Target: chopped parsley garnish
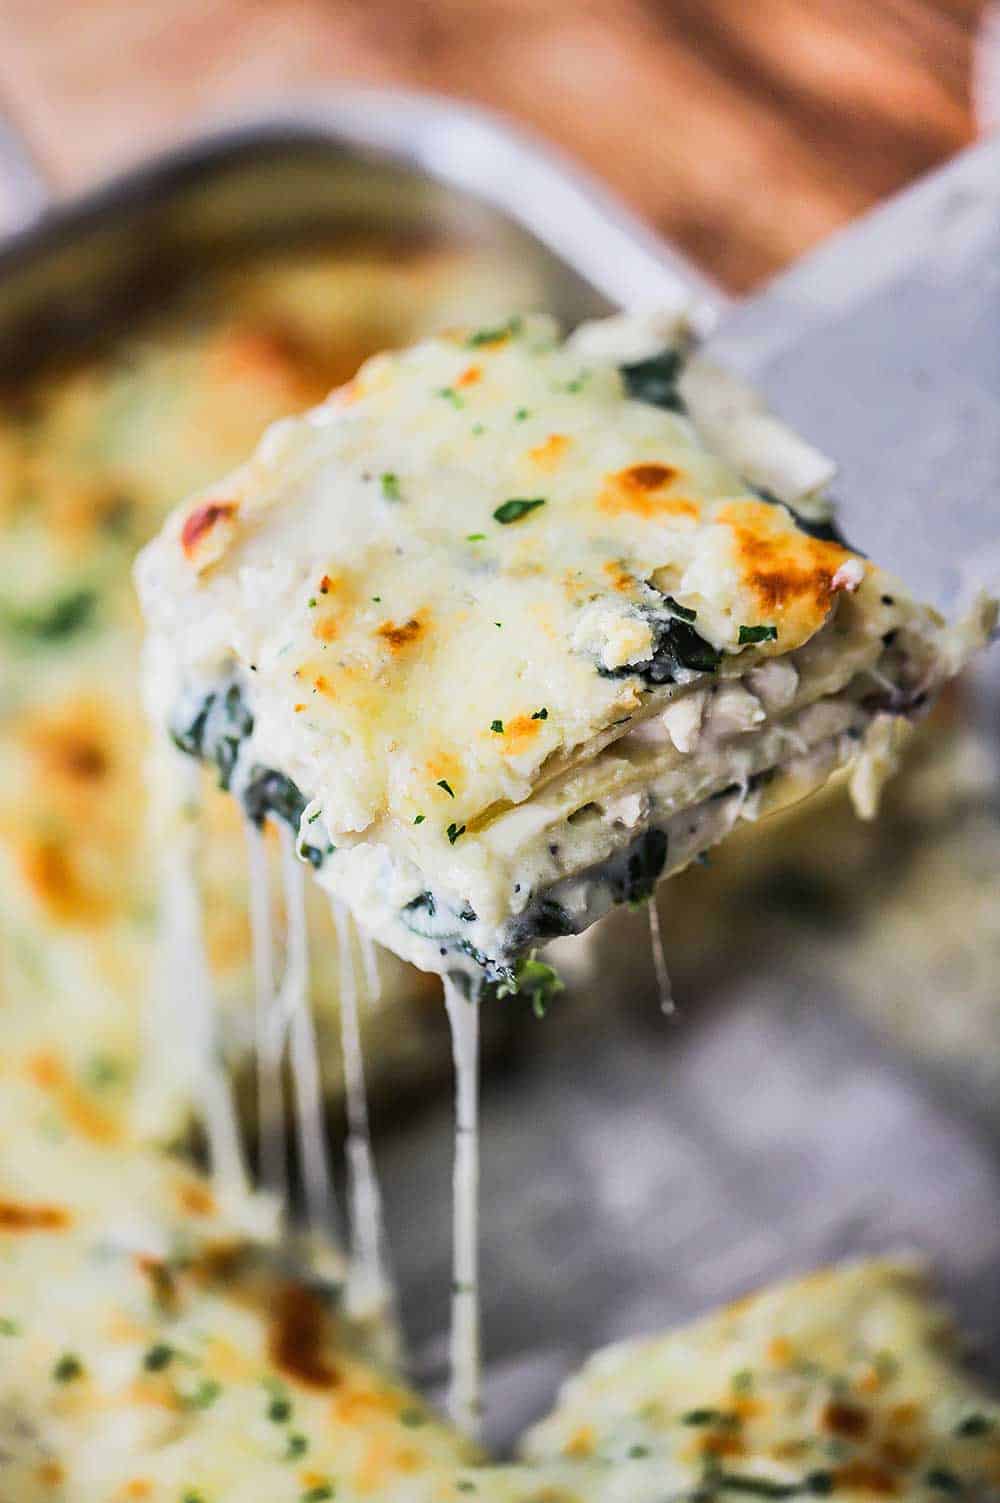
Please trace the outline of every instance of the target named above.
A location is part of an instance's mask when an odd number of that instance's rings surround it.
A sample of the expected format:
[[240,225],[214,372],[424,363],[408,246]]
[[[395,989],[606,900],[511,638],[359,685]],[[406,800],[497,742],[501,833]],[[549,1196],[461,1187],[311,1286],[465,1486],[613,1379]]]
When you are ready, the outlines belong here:
[[494,719],[491,723],[490,730],[496,734],[504,734],[504,722],[500,719]]
[[213,1379],[203,1378],[194,1392],[182,1396],[182,1401],[185,1406],[190,1408],[207,1409],[217,1400],[222,1391],[221,1385]]
[[271,1399],[267,1412],[267,1418],[274,1423],[281,1424],[287,1423],[292,1415],[292,1404],[286,1397],[276,1396]]
[[300,1503],[322,1503],[334,1497],[334,1490],[330,1483],[324,1482],[311,1487],[300,1495]]
[[0,1336],[12,1337],[17,1336],[20,1332],[20,1328],[17,1322],[7,1317],[0,1317]]
[[288,1436],[287,1444],[284,1459],[289,1460],[298,1459],[307,1452],[309,1443],[307,1437],[299,1432],[294,1432]]
[[467,535],[466,541],[471,542],[477,542],[485,540],[486,534],[479,532],[473,533]]
[[371,598],[374,603],[381,603],[382,596],[378,595],[371,596]]
[[435,395],[451,403],[454,408],[459,409],[464,407],[464,399],[456,389],[452,386],[446,386],[436,390]]
[[735,1393],[746,1394],[752,1391],[754,1381],[752,1372],[748,1369],[742,1369],[731,1376],[731,1388]]
[[466,825],[457,825],[451,822],[447,829],[447,834],[450,844],[454,845],[459,838],[466,832]]
[[674,614],[684,620],[691,622],[697,619],[697,611],[683,606],[671,595],[666,595],[664,598],[667,605]]
[[402,500],[398,475],[393,472],[383,472],[380,476],[380,484],[383,497],[388,501],[397,502]]
[[739,625],[739,644],[743,645],[775,640],[778,636],[777,626],[773,625]]
[[455,795],[453,790],[449,783],[445,778],[437,781],[437,786],[443,789],[449,797],[454,799]]
[[771,1499],[781,1499],[790,1498],[800,1493],[801,1489],[799,1483],[788,1483],[745,1474],[720,1472],[712,1476],[711,1481],[724,1491]]
[[497,629],[502,629],[502,622],[496,620],[494,624]]
[[540,1019],[544,1017],[553,998],[564,989],[564,984],[553,967],[536,958],[536,952],[532,951],[526,956],[521,958],[516,965],[512,981],[501,982],[497,994],[500,999],[509,995],[525,996],[530,1002],[535,1016]]
[[937,1467],[926,1472],[925,1481],[928,1487],[954,1495],[961,1494],[964,1490],[963,1483],[955,1473],[945,1468]]
[[317,607],[317,598],[314,596],[309,598],[308,603],[308,607],[312,609]]
[[543,706],[532,714],[531,719],[543,721],[548,719],[548,708]]
[[994,1421],[987,1415],[980,1413],[972,1413],[965,1418],[956,1426],[955,1434],[962,1437],[979,1437],[992,1431],[994,1427]]
[[427,1421],[427,1415],[422,1411],[415,1408],[409,1408],[401,1411],[398,1416],[400,1423],[407,1427],[414,1428],[424,1425]]
[[507,339],[519,333],[522,327],[522,319],[515,315],[504,324],[493,328],[482,328],[474,332],[466,342],[468,347],[475,348],[501,343]]
[[0,624],[10,636],[38,644],[48,644],[65,641],[91,624],[98,602],[97,594],[93,589],[83,588],[70,591],[54,599],[49,605],[36,608],[20,608],[12,606],[0,606]]
[[711,1408],[696,1408],[687,1412],[681,1416],[681,1423],[690,1426],[712,1425],[724,1422],[728,1418],[721,1411]]
[[182,1498],[182,1503],[205,1503],[203,1495],[191,1492],[186,1492]]
[[515,412],[515,421],[520,422],[526,421],[530,415],[529,409],[522,407]]
[[649,1447],[641,1444],[636,1444],[628,1447],[627,1456],[630,1459],[643,1459],[650,1455]]
[[173,1348],[166,1343],[161,1342],[153,1345],[146,1351],[143,1360],[143,1365],[146,1370],[152,1372],[161,1371],[168,1366],[174,1355]]
[[89,1060],[84,1068],[83,1074],[86,1084],[93,1089],[98,1090],[109,1086],[122,1079],[123,1069],[122,1064],[111,1055],[98,1053]]
[[425,815],[422,813],[418,813],[413,820],[413,825],[419,825],[423,823],[425,819]]
[[56,1363],[52,1370],[52,1377],[55,1382],[64,1383],[73,1381],[82,1377],[84,1370],[83,1365],[78,1357],[71,1353],[65,1353]]
[[511,498],[504,502],[494,510],[493,516],[496,521],[503,525],[514,523],[546,503],[544,498]]
[[456,1482],[456,1489],[460,1492],[468,1494],[476,1493],[477,1489],[476,1484],[468,1480],[463,1479]]

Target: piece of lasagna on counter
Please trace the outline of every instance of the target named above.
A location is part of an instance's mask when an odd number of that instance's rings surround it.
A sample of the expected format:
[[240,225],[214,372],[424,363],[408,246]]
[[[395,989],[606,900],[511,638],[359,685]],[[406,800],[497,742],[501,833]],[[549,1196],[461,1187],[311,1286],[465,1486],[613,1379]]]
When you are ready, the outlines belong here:
[[177,511],[139,562],[139,585],[149,626],[148,695],[153,713],[183,751],[212,762],[253,822],[272,815],[296,827],[300,854],[381,942],[424,969],[530,986],[532,947],[584,929],[614,904],[648,899],[658,878],[687,864],[735,825],[817,787],[835,770],[849,765],[860,812],[872,812],[880,779],[893,762],[896,723],[916,717],[990,626],[989,611],[956,629],[839,539],[822,496],[831,466],[764,411],[744,388],[685,349],[683,331],[612,319],[562,341],[549,319],[532,317],[491,328],[456,331],[367,363],[353,381],[308,415],[272,427],[248,464]]

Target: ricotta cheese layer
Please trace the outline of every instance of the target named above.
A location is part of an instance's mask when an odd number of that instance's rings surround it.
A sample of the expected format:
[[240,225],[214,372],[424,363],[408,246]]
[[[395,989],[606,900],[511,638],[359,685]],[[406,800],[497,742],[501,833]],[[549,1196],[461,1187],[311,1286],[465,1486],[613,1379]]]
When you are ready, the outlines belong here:
[[[306,416],[274,425],[248,464],[177,511],[141,559],[137,577],[149,626],[148,695],[154,716],[185,750],[212,760],[254,819],[277,813],[298,829],[300,852],[384,943],[428,970],[470,972],[516,986],[518,962],[535,942],[582,929],[614,902],[644,900],[661,874],[685,864],[739,819],[818,784],[836,767],[859,760],[858,799],[868,810],[893,751],[888,719],[915,715],[961,660],[966,643],[883,572],[839,542],[816,494],[828,473],[797,438],[784,432],[731,380],[684,356],[683,341],[619,367],[615,347],[636,355],[634,334],[611,324],[561,342],[551,320],[532,317],[492,328],[456,331],[366,363],[355,379]],[[748,470],[780,486],[787,501],[745,477]]]

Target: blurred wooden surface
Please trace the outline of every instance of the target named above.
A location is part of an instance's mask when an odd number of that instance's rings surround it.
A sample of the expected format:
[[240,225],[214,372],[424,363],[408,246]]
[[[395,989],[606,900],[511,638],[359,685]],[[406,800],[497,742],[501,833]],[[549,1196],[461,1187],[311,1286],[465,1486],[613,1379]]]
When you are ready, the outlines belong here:
[[480,100],[524,119],[570,150],[731,288],[749,287],[868,205],[962,146],[974,133],[969,99],[972,40],[985,0],[0,0],[0,102],[63,190],[79,187],[231,111],[254,109],[292,90],[352,81],[404,84]]

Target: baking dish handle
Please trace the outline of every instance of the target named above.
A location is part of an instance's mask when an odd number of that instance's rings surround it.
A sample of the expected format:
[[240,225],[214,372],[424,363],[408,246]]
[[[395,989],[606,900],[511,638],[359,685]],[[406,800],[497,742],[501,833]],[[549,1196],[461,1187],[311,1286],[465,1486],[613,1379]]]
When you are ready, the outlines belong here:
[[52,201],[51,189],[34,155],[18,130],[5,115],[0,114],[0,238],[26,228],[40,218]]

